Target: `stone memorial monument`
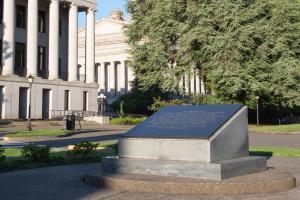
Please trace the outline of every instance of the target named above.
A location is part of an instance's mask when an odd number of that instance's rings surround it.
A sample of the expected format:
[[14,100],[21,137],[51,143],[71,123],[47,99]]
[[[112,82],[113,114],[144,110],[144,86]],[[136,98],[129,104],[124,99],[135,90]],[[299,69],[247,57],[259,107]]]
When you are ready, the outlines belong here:
[[247,107],[237,104],[231,105],[190,105],[165,107],[134,128],[127,132],[119,141],[119,156],[115,157],[105,158],[102,163],[102,171],[106,173],[137,174],[193,178],[217,180],[221,180],[237,176],[263,171],[267,168],[266,158],[249,156],[248,127],[248,118]]

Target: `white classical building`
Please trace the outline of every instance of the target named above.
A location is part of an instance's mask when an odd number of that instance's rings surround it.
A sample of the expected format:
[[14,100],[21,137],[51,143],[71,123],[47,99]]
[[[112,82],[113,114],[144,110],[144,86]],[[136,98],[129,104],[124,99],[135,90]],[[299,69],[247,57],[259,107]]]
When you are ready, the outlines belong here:
[[[31,117],[37,119],[46,119],[55,117],[60,112],[66,110],[91,111],[97,111],[97,93],[98,85],[95,81],[94,76],[94,69],[95,64],[94,59],[94,32],[96,0],[0,0],[0,26],[1,54],[0,97],[0,118],[7,119],[27,118],[29,113],[29,102],[31,98]],[[87,42],[85,46],[86,56],[86,80],[81,83],[78,71],[78,12],[85,12],[86,16],[88,33],[86,37]],[[30,74],[35,78],[33,82],[30,98],[29,86],[27,78]]]
[[[124,27],[131,21],[125,21],[121,10],[116,10],[111,13],[109,17],[97,20],[95,24],[95,45],[96,43],[95,52],[95,78],[98,82],[99,86],[99,92],[105,94],[108,98],[110,102],[114,100],[119,96],[128,92],[131,90],[131,84],[134,79],[134,75],[129,65],[130,55],[130,48],[126,41],[126,37],[124,33]],[[197,72],[183,77],[180,85],[183,91],[187,94],[205,93],[203,81],[201,78],[201,73]],[[87,61],[85,54],[85,49],[86,27],[79,29],[79,61],[78,70],[81,75],[81,80],[84,81]]]
[[[126,42],[126,37],[123,30],[124,26],[129,23],[123,19],[123,14],[119,9],[111,13],[109,17],[100,19],[96,21],[95,26],[95,78],[99,85],[99,93],[105,94],[111,102],[119,96],[124,94],[131,90],[131,83],[134,79],[133,73],[129,66],[130,57],[129,52],[130,48]],[[86,31],[87,27],[79,29],[79,50],[78,71],[81,75],[81,81],[85,80],[84,74],[88,67],[88,60],[85,53],[85,45]],[[86,33],[89,33],[88,29]]]

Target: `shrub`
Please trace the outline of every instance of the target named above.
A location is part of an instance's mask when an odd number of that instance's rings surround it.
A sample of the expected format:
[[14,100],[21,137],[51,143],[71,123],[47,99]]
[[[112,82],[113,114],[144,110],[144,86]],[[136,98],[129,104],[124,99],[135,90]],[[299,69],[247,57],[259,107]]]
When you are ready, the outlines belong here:
[[186,102],[182,99],[178,99],[166,100],[162,100],[159,96],[158,98],[154,98],[154,102],[148,109],[152,111],[156,112],[162,108],[166,106],[179,105],[181,105],[185,103]]
[[30,144],[22,148],[21,152],[24,157],[34,162],[45,162],[49,161],[50,147],[51,146],[46,146],[44,147],[38,146],[34,144]]
[[130,117],[123,117],[121,118],[115,118],[111,119],[111,124],[118,125],[136,125],[142,122],[147,118],[145,117],[136,118]]
[[82,160],[86,160],[92,158],[95,153],[98,146],[98,144],[94,144],[88,141],[83,141],[79,143],[74,145],[74,149],[68,154],[69,156],[69,157]]
[[113,102],[112,106],[114,110],[118,112],[122,110],[123,113],[130,114],[142,114],[147,115],[152,113],[146,108],[153,103],[153,101],[149,96],[135,93],[129,93],[119,97],[116,101]]
[[227,102],[226,102],[212,95],[207,95],[199,94],[201,95],[196,95],[192,97],[192,103],[195,104],[216,104],[229,103]]
[[0,147],[0,165],[3,163],[6,157],[4,154],[5,150],[4,147],[3,149],[1,144]]

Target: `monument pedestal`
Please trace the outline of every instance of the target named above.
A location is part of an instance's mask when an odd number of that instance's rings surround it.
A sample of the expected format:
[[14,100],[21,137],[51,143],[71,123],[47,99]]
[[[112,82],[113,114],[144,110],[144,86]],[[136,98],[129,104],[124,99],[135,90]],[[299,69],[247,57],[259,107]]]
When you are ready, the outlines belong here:
[[247,174],[254,173],[266,170],[267,162],[265,157],[246,157],[229,160],[221,161],[210,163],[199,162],[183,161],[160,160],[154,159],[141,159],[123,158],[111,157],[109,158],[104,158],[102,161],[102,171],[106,173],[115,174],[141,174],[148,175],[167,176],[204,179],[219,180],[226,179]]
[[267,168],[267,162],[265,157],[255,157],[249,156],[247,108],[241,105],[202,105],[200,106],[173,106],[164,108],[125,134],[119,141],[119,157],[113,157],[103,158],[101,166],[103,172],[95,176],[89,175],[82,176],[82,181],[88,184],[105,188],[136,192],[168,193],[177,194],[206,194],[211,195],[263,193],[284,191],[295,187],[297,181],[289,174]]
[[220,180],[251,173],[259,172],[267,169],[267,162],[265,157],[249,157],[247,108],[240,105],[209,105],[204,106],[179,106],[167,107],[161,110],[123,136],[119,141],[119,158],[107,158],[102,161],[102,172],[108,173],[140,174],[166,176],[184,177],[205,179]]

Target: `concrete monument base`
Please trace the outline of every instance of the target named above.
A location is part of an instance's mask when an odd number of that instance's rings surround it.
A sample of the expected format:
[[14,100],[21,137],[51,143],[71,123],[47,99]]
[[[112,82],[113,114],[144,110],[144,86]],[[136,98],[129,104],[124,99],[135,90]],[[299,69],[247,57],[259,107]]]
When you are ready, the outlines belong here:
[[265,157],[246,157],[228,160],[224,160],[216,162],[210,163],[201,162],[179,161],[164,160],[144,159],[122,158],[113,157],[109,157],[102,160],[102,173],[139,174],[166,176],[170,176],[192,178],[208,179],[215,180],[221,180],[257,172],[263,171],[267,169],[267,162]]
[[88,184],[102,188],[134,192],[139,192],[160,193],[171,194],[216,195],[227,195],[250,194],[260,194],[278,192],[286,191],[295,187],[296,186],[296,182],[295,178],[291,176],[291,174],[272,169],[270,169],[265,171],[246,175],[220,181],[216,180],[208,180],[189,178],[170,177],[149,175],[131,174],[112,174],[108,175],[102,174],[96,176],[92,175],[86,175],[82,177],[82,181]]

